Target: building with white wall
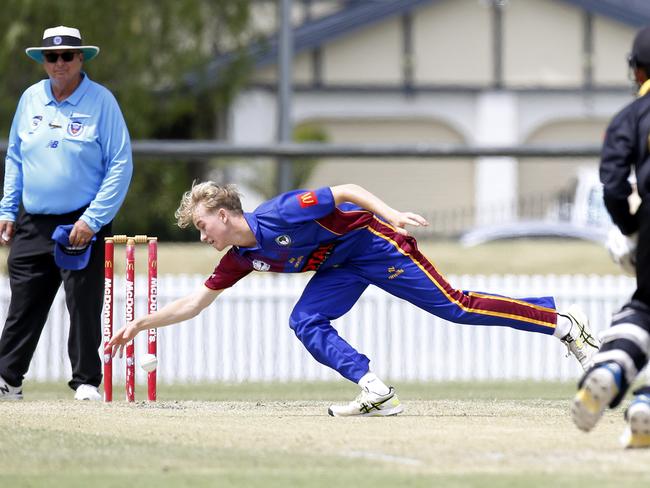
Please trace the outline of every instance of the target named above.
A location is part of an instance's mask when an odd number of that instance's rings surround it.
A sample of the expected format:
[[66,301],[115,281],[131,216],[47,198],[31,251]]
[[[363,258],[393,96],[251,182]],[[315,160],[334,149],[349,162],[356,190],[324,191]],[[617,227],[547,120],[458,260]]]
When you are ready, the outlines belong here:
[[[411,0],[380,1],[360,0],[331,2],[295,0],[292,119],[293,126],[308,124],[323,132],[329,143],[402,143],[508,145],[529,144],[598,144],[610,118],[633,97],[633,88],[627,77],[626,57],[637,29],[650,21],[650,2],[634,0]],[[476,222],[488,222],[496,214],[489,209],[503,208],[506,216],[517,213],[519,201],[570,189],[581,165],[596,168],[597,160],[517,160],[510,157],[442,160],[321,160],[304,186],[330,185],[345,182],[360,182],[395,206],[429,214],[434,210],[470,209]],[[277,43],[271,42],[253,51],[255,62],[254,80],[235,100],[229,114],[228,140],[235,143],[263,143],[276,141]],[[269,17],[274,3],[265,2],[267,29],[272,32],[276,26]]]

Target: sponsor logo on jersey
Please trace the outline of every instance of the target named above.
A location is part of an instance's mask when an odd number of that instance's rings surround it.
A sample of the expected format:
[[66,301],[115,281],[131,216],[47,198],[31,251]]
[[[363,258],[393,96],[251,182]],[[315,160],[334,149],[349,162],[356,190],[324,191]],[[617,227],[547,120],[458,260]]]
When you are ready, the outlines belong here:
[[389,274],[388,278],[392,280],[393,279],[401,275],[405,271],[401,268],[395,268],[394,266],[390,266],[387,270]]
[[252,263],[253,267],[255,270],[264,272],[265,271],[269,271],[271,267],[270,264],[267,263],[260,260],[253,260]]
[[296,269],[299,269],[302,262],[304,258],[304,256],[299,256],[296,258],[297,257],[293,257],[289,259],[289,263]]
[[318,204],[317,198],[314,192],[310,190],[310,192],[303,193],[297,196],[300,206],[304,208]]
[[280,235],[275,238],[275,241],[278,245],[283,246],[288,246],[290,245],[292,241],[289,235]]
[[83,131],[84,127],[83,123],[79,121],[71,121],[68,125],[67,130],[68,134],[73,137],[77,137],[80,136]]
[[321,266],[329,257],[332,253],[335,246],[334,242],[329,244],[324,244],[320,246],[309,256],[305,265],[301,271],[317,271]]
[[31,123],[32,128],[34,129],[39,126],[43,119],[43,116],[41,115],[37,115],[33,117]]

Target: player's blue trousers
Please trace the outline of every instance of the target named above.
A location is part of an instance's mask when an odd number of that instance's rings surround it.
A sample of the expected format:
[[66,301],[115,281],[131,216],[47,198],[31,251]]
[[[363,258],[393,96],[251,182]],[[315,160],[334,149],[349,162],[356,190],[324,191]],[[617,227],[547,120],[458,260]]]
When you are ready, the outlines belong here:
[[344,377],[356,383],[369,369],[369,359],[357,351],[338,334],[331,322],[349,311],[370,283],[445,320],[461,324],[506,326],[526,331],[552,334],[558,321],[553,297],[524,298],[516,299],[492,294],[458,290],[451,286],[428,259],[419,252],[415,239],[397,234],[392,227],[376,218],[364,231],[370,233],[359,241],[359,253],[350,257],[339,266],[317,271],[304,290],[290,317],[290,326],[313,357],[321,363],[337,371]]

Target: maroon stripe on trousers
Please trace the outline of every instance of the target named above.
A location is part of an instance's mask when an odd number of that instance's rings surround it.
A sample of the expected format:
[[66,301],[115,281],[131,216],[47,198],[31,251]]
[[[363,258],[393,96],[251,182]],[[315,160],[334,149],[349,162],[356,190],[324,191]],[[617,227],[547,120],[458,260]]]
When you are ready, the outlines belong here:
[[553,309],[511,298],[474,292],[466,294],[461,290],[453,288],[444,277],[429,260],[418,250],[416,240],[410,236],[403,236],[397,233],[393,227],[378,219],[374,219],[369,227],[376,234],[392,243],[405,255],[411,258],[414,263],[423,270],[436,286],[452,303],[456,303],[459,307],[468,312],[516,320],[520,320],[551,328],[555,328],[557,320],[557,311]]

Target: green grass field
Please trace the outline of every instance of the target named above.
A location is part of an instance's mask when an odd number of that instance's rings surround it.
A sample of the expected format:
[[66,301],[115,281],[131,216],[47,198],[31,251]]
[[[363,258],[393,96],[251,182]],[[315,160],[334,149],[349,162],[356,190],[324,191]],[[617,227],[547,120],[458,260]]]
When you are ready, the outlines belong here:
[[329,402],[350,400],[357,388],[343,381],[334,383],[160,386],[157,404],[116,402],[112,404],[75,402],[64,384],[26,384],[24,402],[0,402],[0,486],[5,487],[179,487],[341,487],[345,486],[418,487],[556,487],[649,486],[649,450],[625,451],[617,445],[623,423],[620,412],[608,413],[592,434],[583,434],[574,427],[567,412],[574,385],[550,383],[466,383],[397,385],[406,411],[393,418],[330,418],[326,413]]
[[[394,487],[554,487],[649,486],[650,451],[625,451],[618,446],[618,438],[624,425],[620,411],[607,414],[595,431],[586,436],[572,425],[568,412],[575,385],[534,383],[487,383],[399,384],[399,394],[407,410],[395,418],[328,418],[327,407],[333,401],[349,401],[357,392],[356,387],[343,381],[335,383],[263,384],[160,385],[158,403],[84,403],[72,401],[72,392],[63,384],[25,384],[26,401],[0,403],[0,487],[184,487],[340,487],[349,486]],[[619,274],[602,247],[586,242],[558,240],[519,240],[466,248],[451,242],[422,242],[420,247],[445,274],[563,273]],[[204,244],[160,244],[159,273],[210,273],[220,255]],[[6,249],[1,251],[0,265],[5,266]],[[145,263],[145,254],[138,254],[139,263]],[[139,385],[140,398],[145,387]]]

